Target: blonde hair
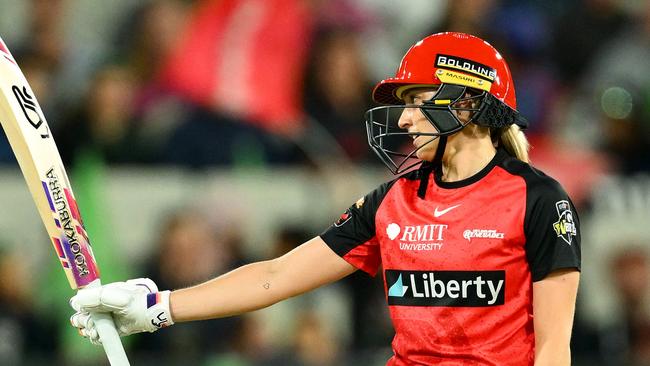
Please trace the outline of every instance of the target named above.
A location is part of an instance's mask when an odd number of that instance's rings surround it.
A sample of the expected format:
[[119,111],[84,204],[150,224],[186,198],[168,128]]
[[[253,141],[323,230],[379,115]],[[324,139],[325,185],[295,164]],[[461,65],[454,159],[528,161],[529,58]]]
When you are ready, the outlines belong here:
[[517,125],[513,124],[498,130],[491,136],[499,136],[496,140],[497,144],[502,147],[511,155],[524,162],[529,163],[529,150],[530,146],[528,141],[522,130]]

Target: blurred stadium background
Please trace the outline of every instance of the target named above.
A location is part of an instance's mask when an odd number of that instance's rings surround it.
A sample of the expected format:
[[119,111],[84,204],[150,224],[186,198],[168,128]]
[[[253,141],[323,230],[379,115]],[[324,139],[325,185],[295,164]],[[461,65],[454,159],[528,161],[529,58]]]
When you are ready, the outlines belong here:
[[[138,276],[152,277],[163,289],[187,286],[215,276],[241,264],[282,254],[325,229],[357,198],[391,176],[367,148],[363,119],[373,83],[393,73],[408,46],[425,35],[444,30],[470,32],[493,43],[509,62],[515,78],[519,108],[529,120],[533,163],[561,181],[579,207],[583,233],[583,273],[572,343],[575,365],[650,365],[650,175],[650,2],[614,0],[478,1],[411,0],[405,3],[383,0],[0,0],[0,33],[22,67],[45,112],[70,175],[106,283]],[[230,366],[263,365],[383,365],[390,355],[391,330],[380,279],[357,274],[339,283],[247,316],[175,326],[160,333],[129,337],[126,341],[132,364]],[[70,292],[6,140],[2,134],[0,144],[0,365],[105,365],[102,349],[85,344],[68,324]]]

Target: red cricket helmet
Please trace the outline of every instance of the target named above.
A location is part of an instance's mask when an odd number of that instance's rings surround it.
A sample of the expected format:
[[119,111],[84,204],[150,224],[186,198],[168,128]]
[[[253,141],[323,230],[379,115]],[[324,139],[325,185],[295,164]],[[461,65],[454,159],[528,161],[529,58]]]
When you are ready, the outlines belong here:
[[[463,33],[445,32],[429,36],[413,45],[404,56],[394,77],[383,80],[373,90],[373,99],[384,106],[372,108],[366,112],[365,117],[369,146],[393,173],[398,174],[411,168],[420,163],[415,154],[423,145],[408,152],[404,152],[399,138],[410,135],[431,136],[429,142],[441,137],[434,160],[437,165],[444,152],[447,137],[460,131],[469,123],[500,129],[515,124],[524,130],[529,124],[516,109],[516,97],[511,73],[503,57],[488,43],[477,37]],[[404,109],[418,108],[436,130],[432,133],[408,132],[399,126],[399,117]],[[404,105],[403,96],[408,89],[437,86],[436,91],[432,98],[417,105]],[[456,113],[463,110],[472,112],[471,119],[461,121]],[[474,101],[471,106],[466,105],[468,101]]]
[[431,35],[414,44],[404,56],[394,77],[383,80],[374,87],[372,97],[378,104],[403,104],[401,97],[406,90],[414,87],[447,84],[456,84],[486,91],[516,111],[515,88],[509,68],[505,60],[495,48],[485,41],[477,37],[467,34],[455,32],[445,32]]

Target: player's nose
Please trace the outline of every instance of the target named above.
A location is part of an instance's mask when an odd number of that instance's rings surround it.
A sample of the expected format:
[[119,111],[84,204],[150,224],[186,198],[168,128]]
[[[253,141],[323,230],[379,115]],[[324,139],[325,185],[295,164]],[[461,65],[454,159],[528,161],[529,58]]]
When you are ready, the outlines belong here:
[[397,124],[399,128],[404,129],[408,129],[413,123],[413,108],[404,108],[400,116]]

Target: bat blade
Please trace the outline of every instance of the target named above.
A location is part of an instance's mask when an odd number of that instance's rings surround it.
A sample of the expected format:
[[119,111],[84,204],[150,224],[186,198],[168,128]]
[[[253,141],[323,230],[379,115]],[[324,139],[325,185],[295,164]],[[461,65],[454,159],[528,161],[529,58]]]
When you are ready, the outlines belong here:
[[[45,228],[72,289],[81,289],[88,286],[100,286],[100,275],[84,225],[71,186],[49,127],[34,94],[15,60],[0,37],[0,122],[13,150]],[[93,314],[93,318],[111,365],[129,365],[129,363],[110,315],[106,314]]]
[[0,63],[0,120],[25,178],[30,192],[63,268],[73,289],[83,288],[98,278],[99,273],[78,208],[57,148],[47,123],[32,91],[15,61],[4,44],[0,40],[0,53],[3,58]]

